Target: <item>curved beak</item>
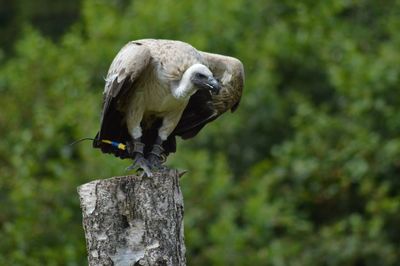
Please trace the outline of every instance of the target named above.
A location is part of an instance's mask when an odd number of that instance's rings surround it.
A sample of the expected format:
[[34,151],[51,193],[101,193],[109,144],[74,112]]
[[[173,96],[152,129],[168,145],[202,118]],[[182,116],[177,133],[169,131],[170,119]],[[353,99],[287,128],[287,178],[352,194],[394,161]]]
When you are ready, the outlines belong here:
[[220,83],[214,78],[213,77],[209,77],[207,80],[206,85],[208,87],[212,94],[214,94],[218,95],[220,91],[221,87]]

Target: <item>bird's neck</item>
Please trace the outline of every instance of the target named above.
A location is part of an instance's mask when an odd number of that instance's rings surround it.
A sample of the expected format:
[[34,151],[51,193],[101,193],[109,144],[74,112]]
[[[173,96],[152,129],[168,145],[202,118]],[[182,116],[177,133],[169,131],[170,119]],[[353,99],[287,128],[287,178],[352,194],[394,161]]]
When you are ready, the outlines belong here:
[[189,99],[197,90],[197,89],[193,84],[190,79],[190,78],[192,74],[192,70],[189,68],[190,69],[186,70],[177,86],[173,89],[172,93],[173,95],[176,99],[185,100]]

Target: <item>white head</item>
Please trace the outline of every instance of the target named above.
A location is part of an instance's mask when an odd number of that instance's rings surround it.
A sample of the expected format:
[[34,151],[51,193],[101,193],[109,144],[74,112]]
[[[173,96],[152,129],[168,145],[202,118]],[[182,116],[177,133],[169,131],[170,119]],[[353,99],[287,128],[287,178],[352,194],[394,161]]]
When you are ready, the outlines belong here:
[[193,94],[198,90],[207,90],[214,94],[218,94],[221,87],[218,81],[214,78],[212,73],[209,68],[202,64],[194,64],[186,70],[182,77],[182,78],[177,91],[180,98],[189,96],[189,97]]

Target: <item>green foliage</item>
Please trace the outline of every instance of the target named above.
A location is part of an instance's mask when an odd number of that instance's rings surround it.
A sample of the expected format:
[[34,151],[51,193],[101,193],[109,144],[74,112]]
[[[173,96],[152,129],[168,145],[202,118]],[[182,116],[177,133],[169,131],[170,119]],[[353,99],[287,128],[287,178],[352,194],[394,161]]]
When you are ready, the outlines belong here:
[[[101,104],[103,80],[110,62],[122,45],[131,40],[143,38],[163,38],[187,41],[199,49],[235,56],[244,62],[246,73],[246,85],[242,102],[235,115],[227,114],[205,128],[196,139],[178,142],[178,152],[170,157],[168,165],[190,171],[182,179],[185,202],[185,233],[189,265],[398,265],[400,261],[400,182],[398,176],[400,168],[400,124],[399,55],[400,38],[398,34],[400,5],[397,1],[387,1],[383,4],[371,0],[353,1],[339,0],[319,1],[247,1],[243,0],[173,1],[84,0],[72,27],[70,17],[55,22],[50,19],[64,10],[74,13],[77,4],[53,5],[46,11],[16,2],[6,8],[0,7],[0,23],[6,21],[3,36],[8,36],[0,54],[0,206],[0,265],[86,265],[85,246],[76,187],[92,179],[122,174],[128,163],[93,150],[88,143],[72,147],[67,145],[78,138],[94,135],[97,129]],[[32,19],[39,11],[54,28],[43,28]],[[4,15],[14,11],[21,21]],[[11,30],[14,26],[22,31],[16,37]]]

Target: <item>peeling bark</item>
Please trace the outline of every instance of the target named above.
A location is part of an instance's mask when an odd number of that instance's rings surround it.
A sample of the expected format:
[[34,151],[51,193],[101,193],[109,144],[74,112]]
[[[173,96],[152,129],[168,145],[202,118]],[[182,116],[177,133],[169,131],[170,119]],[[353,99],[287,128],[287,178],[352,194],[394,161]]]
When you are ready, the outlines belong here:
[[113,265],[117,266],[146,265],[186,265],[183,229],[183,199],[179,184],[179,173],[175,170],[165,169],[154,173],[153,177],[126,176],[94,181],[78,187],[83,215],[83,225],[85,233],[89,265]]

